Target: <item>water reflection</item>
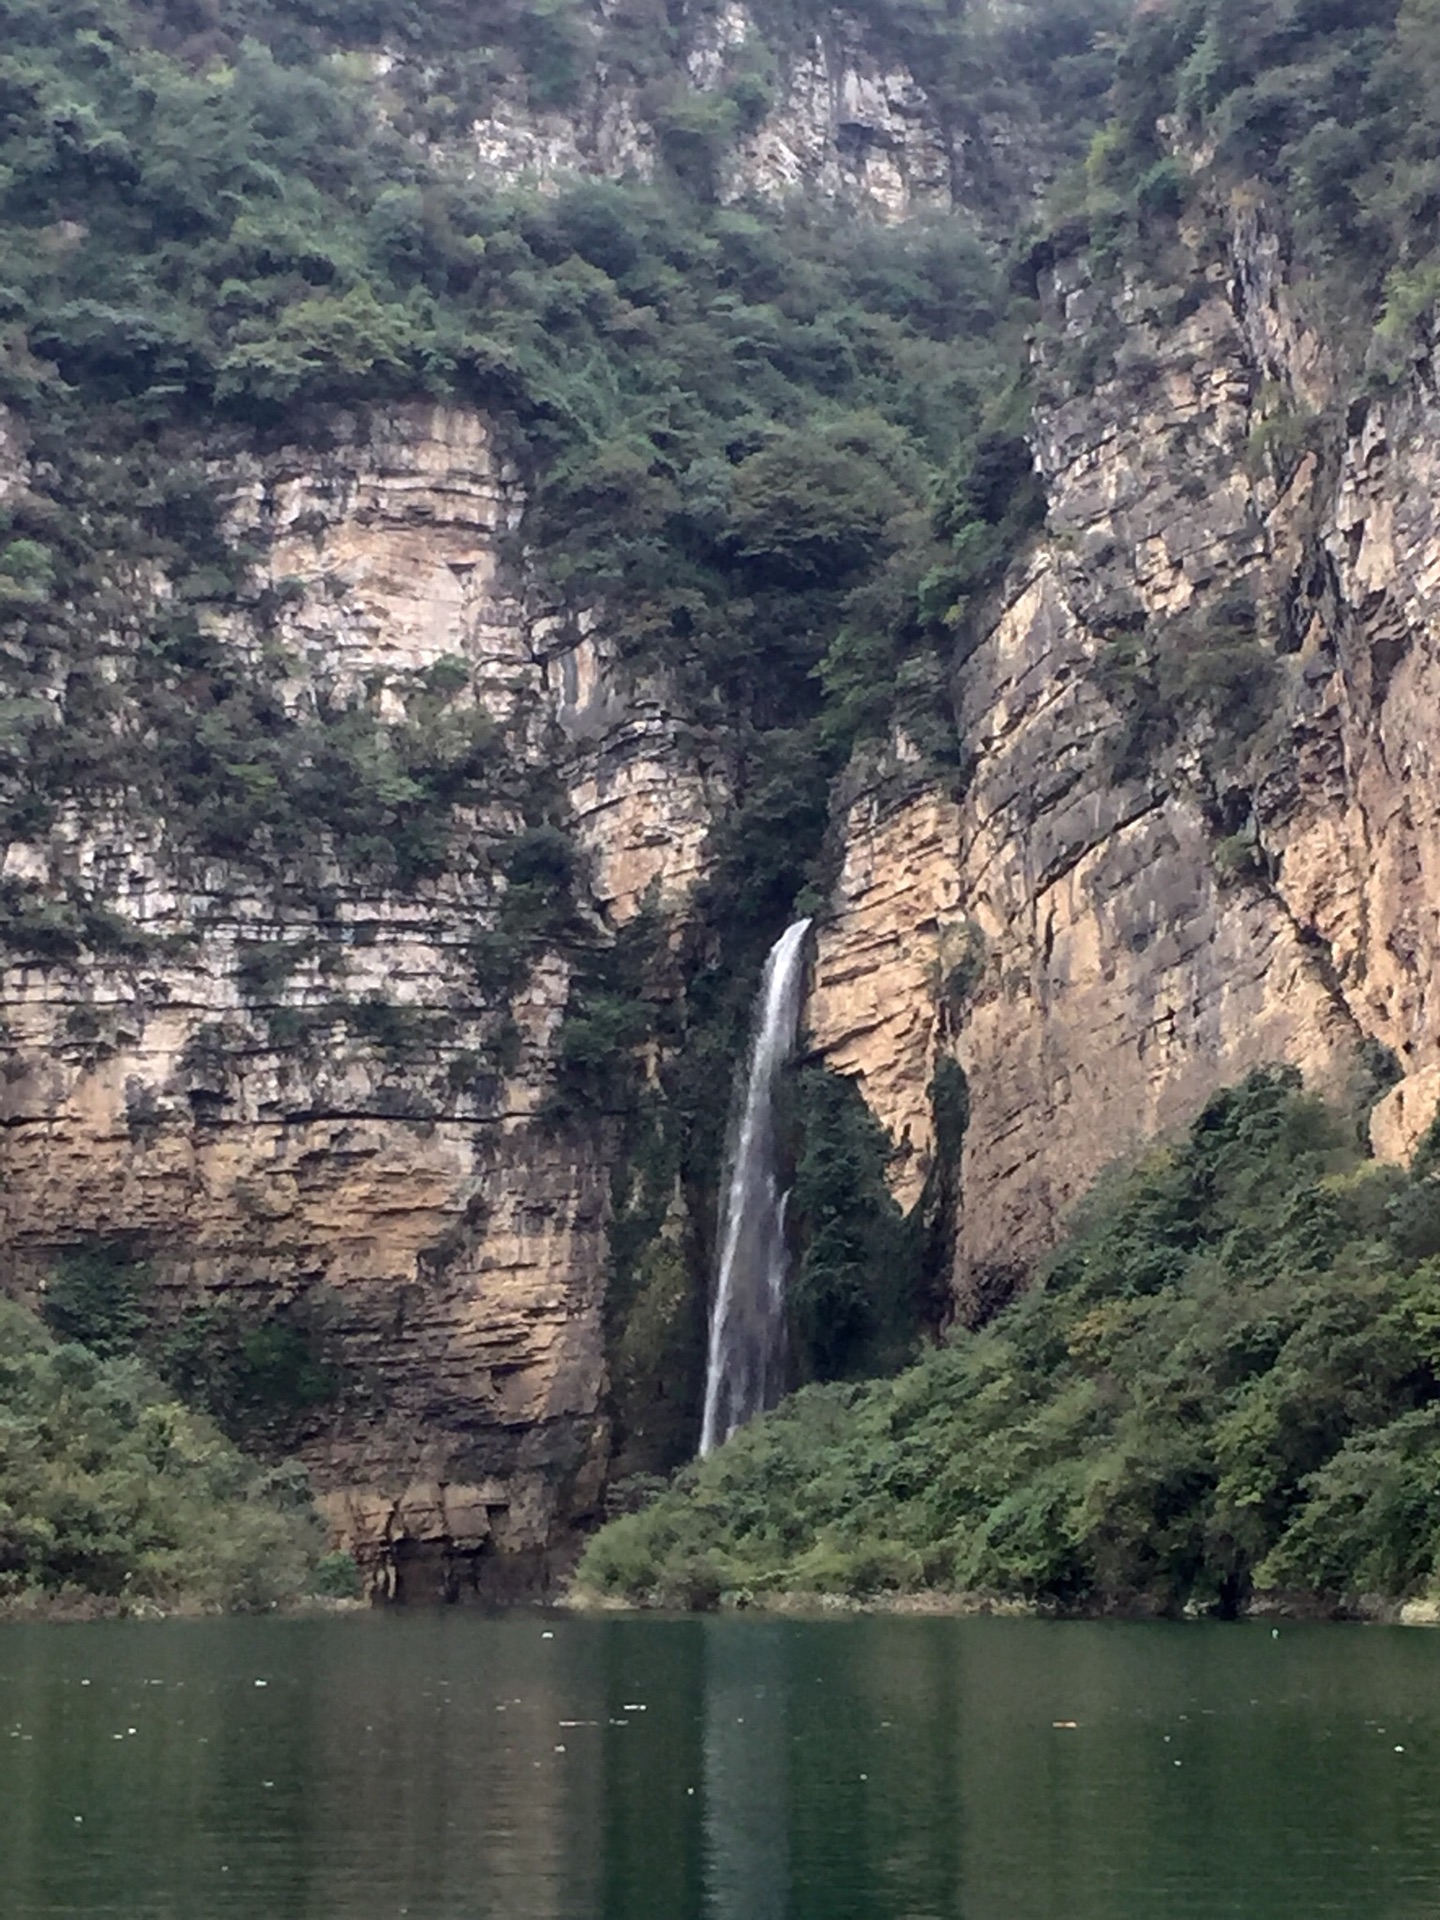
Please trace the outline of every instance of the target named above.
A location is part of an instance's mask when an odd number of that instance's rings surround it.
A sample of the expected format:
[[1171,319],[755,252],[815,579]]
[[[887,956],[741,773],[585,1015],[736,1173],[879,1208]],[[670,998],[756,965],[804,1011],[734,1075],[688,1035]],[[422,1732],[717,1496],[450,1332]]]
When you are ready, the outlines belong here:
[[789,1683],[786,1635],[775,1623],[755,1623],[755,1631],[708,1633],[704,1645],[704,1740],[703,1738],[706,1920],[782,1920],[791,1909]]
[[1286,1920],[1334,1914],[1407,1920],[1440,1907],[1440,1637],[1372,1630],[1047,1627],[1025,1622],[486,1619],[470,1614],[0,1630],[0,1913],[18,1920],[73,1914],[263,1920],[808,1920],[1116,1920],[1132,1914]]

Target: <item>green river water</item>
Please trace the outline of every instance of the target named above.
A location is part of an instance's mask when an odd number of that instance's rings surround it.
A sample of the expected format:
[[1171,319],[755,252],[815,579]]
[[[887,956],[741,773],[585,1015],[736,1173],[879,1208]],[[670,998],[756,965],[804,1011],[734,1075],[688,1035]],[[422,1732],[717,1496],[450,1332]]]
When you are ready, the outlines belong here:
[[66,1915],[258,1920],[920,1920],[1311,1920],[1323,1914],[1383,1920],[1440,1915],[1440,1633],[1371,1628],[1096,1624],[850,1617],[826,1621],[456,1613],[0,1628],[0,1913],[10,1920]]

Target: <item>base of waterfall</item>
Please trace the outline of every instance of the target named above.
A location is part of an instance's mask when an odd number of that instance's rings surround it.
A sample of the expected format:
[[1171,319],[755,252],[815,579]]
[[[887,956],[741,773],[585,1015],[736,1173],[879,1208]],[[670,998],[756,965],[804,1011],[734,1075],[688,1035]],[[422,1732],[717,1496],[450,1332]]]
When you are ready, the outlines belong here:
[[581,1583],[632,1600],[703,1609],[739,1595],[756,1604],[773,1595],[987,1595],[1059,1615],[1389,1618],[1440,1590],[1440,1389],[1433,1331],[1440,1308],[1440,1184],[1420,1154],[1411,1172],[1369,1159],[1352,1114],[1306,1094],[1293,1070],[1263,1070],[1210,1100],[1185,1139],[1151,1150],[1127,1176],[1110,1179],[1028,1291],[979,1331],[962,1331],[887,1379],[807,1386],[682,1473],[654,1504],[601,1530],[581,1560]]

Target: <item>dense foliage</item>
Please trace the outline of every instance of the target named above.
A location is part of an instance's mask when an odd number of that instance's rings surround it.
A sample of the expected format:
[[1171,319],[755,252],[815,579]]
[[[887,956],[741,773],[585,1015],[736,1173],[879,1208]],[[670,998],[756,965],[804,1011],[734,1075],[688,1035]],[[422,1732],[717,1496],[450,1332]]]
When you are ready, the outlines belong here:
[[800,1381],[862,1378],[894,1371],[913,1357],[926,1314],[919,1221],[906,1221],[885,1184],[891,1143],[853,1081],[819,1067],[805,1067],[791,1081],[790,1117],[795,1137],[795,1162],[789,1190],[786,1222],[798,1255],[787,1290],[790,1343]]
[[[238,650],[219,635],[217,616],[236,609],[272,636],[289,587],[255,589],[248,552],[228,544],[196,429],[323,434],[327,407],[452,394],[481,405],[503,427],[535,493],[529,536],[551,590],[572,605],[602,600],[628,654],[669,668],[698,723],[723,728],[749,825],[735,830],[750,908],[771,918],[802,882],[823,821],[826,784],[855,734],[883,726],[897,699],[926,743],[953,760],[932,645],[965,577],[950,555],[957,502],[984,526],[964,483],[976,449],[1015,447],[1013,420],[986,413],[1012,362],[1007,297],[989,252],[954,222],[890,233],[813,208],[717,206],[695,145],[740,137],[739,72],[712,100],[675,79],[679,25],[619,18],[604,30],[609,83],[667,72],[671,84],[645,96],[664,164],[656,184],[579,182],[555,198],[494,189],[465,162],[462,114],[448,149],[427,146],[415,114],[440,112],[438,78],[469,50],[468,113],[482,112],[487,89],[521,80],[535,100],[574,97],[599,44],[586,9],[362,9],[342,20],[325,7],[139,8],[123,0],[3,1],[0,24],[0,395],[25,422],[36,484],[7,498],[0,520],[0,824],[9,835],[42,832],[65,806],[127,803],[184,849],[281,872],[318,853],[408,884],[456,863],[455,809],[502,796],[543,824],[546,796],[517,790],[502,744],[455,680],[403,688],[409,722],[382,725],[377,695],[286,699],[284,646]],[[957,8],[876,21],[916,41],[959,99],[1035,86],[1049,58],[1083,97],[1094,33],[1076,10],[1037,7],[987,38]],[[20,897],[4,904],[13,942],[95,943],[82,899],[63,912]],[[383,81],[361,48],[407,53]],[[779,14],[771,31],[794,36],[807,22]],[[750,78],[778,57],[757,40]]]
[[[292,1469],[264,1470],[245,1458],[210,1422],[179,1404],[136,1359],[104,1356],[73,1341],[56,1342],[36,1318],[12,1302],[0,1301],[0,1605],[19,1608],[87,1597],[104,1605],[258,1609],[298,1597],[309,1588],[322,1536],[303,1476]],[[344,1571],[330,1565],[325,1576],[333,1589]]]
[[1175,151],[1176,143],[1205,155],[1229,182],[1256,181],[1276,190],[1293,229],[1299,272],[1310,279],[1313,304],[1337,337],[1362,346],[1378,320],[1370,365],[1381,378],[1403,370],[1412,325],[1440,298],[1440,259],[1434,240],[1440,205],[1440,13],[1433,0],[1171,0],[1170,4],[1138,9],[1120,58],[1111,100],[1115,117],[1094,143],[1089,162],[1095,239],[1103,253],[1131,243],[1148,222],[1180,211],[1200,179]]
[[328,1294],[305,1296],[286,1306],[259,1308],[248,1300],[226,1296],[203,1304],[193,1301],[176,1307],[162,1300],[148,1262],[128,1242],[92,1237],[58,1255],[39,1302],[42,1322],[62,1342],[84,1346],[102,1360],[134,1359],[189,1408],[212,1419],[229,1438],[250,1452],[277,1460],[297,1445],[314,1413],[337,1400],[345,1377],[353,1395],[359,1388],[353,1372],[343,1376],[338,1357],[339,1304]]
[[604,1530],[589,1547],[580,1578],[591,1589],[693,1604],[730,1592],[964,1589],[1069,1608],[1197,1605],[1231,1611],[1264,1594],[1340,1603],[1413,1594],[1435,1580],[1440,1549],[1440,1184],[1426,1161],[1411,1175],[1364,1160],[1352,1121],[1300,1091],[1298,1075],[1277,1070],[1212,1099],[1185,1139],[1096,1190],[1038,1286],[979,1334],[960,1337],[893,1380],[865,1386],[808,1388],[686,1473],[657,1504]]

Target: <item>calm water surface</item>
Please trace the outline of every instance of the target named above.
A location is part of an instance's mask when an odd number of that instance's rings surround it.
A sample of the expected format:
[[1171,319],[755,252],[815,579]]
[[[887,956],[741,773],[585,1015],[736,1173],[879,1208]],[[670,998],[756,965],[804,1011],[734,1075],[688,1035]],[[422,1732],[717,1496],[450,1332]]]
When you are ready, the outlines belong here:
[[162,1920],[791,1920],[1311,1920],[1323,1914],[1397,1920],[1440,1915],[1440,1633],[1336,1627],[1210,1627],[864,1618],[828,1622],[453,1614],[0,1628],[0,1913],[12,1920],[64,1915],[152,1916]]

